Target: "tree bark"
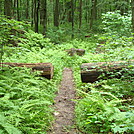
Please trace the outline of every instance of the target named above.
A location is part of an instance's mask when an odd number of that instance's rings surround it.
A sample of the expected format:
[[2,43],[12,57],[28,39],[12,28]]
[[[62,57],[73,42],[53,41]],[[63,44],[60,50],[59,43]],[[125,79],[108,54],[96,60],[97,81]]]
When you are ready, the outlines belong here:
[[6,67],[8,66],[13,67],[23,67],[32,68],[32,71],[40,71],[40,75],[48,79],[52,79],[53,77],[54,68],[52,64],[50,63],[0,63],[0,66],[3,67],[3,66]]
[[134,0],[131,1],[132,9],[132,33],[134,33]]
[[26,0],[26,18],[28,21],[29,17],[29,0]]
[[3,1],[0,1],[0,13],[3,14]]
[[59,0],[56,0],[54,12],[54,26],[59,27]]
[[96,21],[97,17],[97,0],[92,0],[92,4],[91,15],[90,25],[90,29],[92,29],[93,23],[95,19]]
[[80,1],[79,14],[79,29],[81,29],[82,21],[82,0],[80,0]]
[[17,19],[16,14],[16,7],[17,9],[16,4],[17,3],[16,0],[14,0],[13,7],[13,18],[16,19]]
[[35,7],[34,18],[35,28],[35,32],[37,32],[38,34],[39,30],[38,28],[39,24],[39,12],[40,4],[40,0],[34,0],[34,9]]
[[8,16],[6,17],[10,19],[12,18],[12,0],[5,0],[4,3],[4,15]]
[[35,10],[34,4],[34,0],[32,0],[31,3],[31,8],[32,6],[31,11],[31,27],[33,27],[34,21],[34,8]]
[[43,26],[43,34],[46,35],[47,27],[47,0],[41,0],[41,23]]
[[74,0],[71,0],[71,10],[72,22],[72,38],[74,38]]
[[[91,83],[96,81],[99,80],[99,76],[103,73],[105,73],[108,78],[109,78],[109,74],[106,72],[112,72],[116,73],[118,71],[122,70],[122,68],[128,68],[128,65],[132,65],[134,64],[134,60],[132,60],[128,62],[123,61],[113,62],[107,62],[91,63],[85,63],[81,65],[81,78],[82,82],[89,83],[87,82],[91,82]],[[116,79],[117,78],[119,78],[122,76],[120,75],[116,76],[115,74]]]
[[19,2],[21,1],[17,0],[17,20],[20,21],[20,17],[19,6]]

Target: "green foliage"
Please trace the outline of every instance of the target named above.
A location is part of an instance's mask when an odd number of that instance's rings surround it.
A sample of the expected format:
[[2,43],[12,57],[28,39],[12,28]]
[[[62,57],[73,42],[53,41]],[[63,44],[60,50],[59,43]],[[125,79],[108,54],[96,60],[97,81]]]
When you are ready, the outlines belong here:
[[[75,80],[77,84],[78,96],[80,98],[77,102],[76,108],[75,113],[76,111],[76,122],[79,129],[83,132],[88,134],[101,133],[117,133],[121,134],[125,133],[128,134],[133,132],[134,130],[133,126],[134,118],[133,103],[134,105],[133,98],[133,87],[134,83],[133,78],[134,74],[133,73],[133,66],[132,64],[132,69],[127,69],[125,68],[115,73],[108,72],[111,76],[111,78],[119,75],[122,74],[120,79],[108,79],[106,76],[106,80],[100,81],[99,83],[99,81],[93,84],[89,83],[81,83],[80,74],[80,70],[79,68],[75,68]],[[87,47],[86,50],[86,54],[82,57],[80,59],[82,64],[83,63],[100,62],[127,60],[125,61],[133,60],[134,58],[134,48],[132,42],[133,38],[131,37],[123,36],[119,38],[120,33],[118,36],[117,34],[117,36],[109,32],[109,33],[101,35],[96,35],[95,37],[99,39],[97,44],[91,49]]]
[[126,36],[130,36],[131,34],[131,16],[126,14],[122,15],[121,15],[119,11],[115,11],[117,12],[107,12],[107,13],[102,15],[102,17],[103,21],[102,21],[104,28],[102,29],[106,30],[104,31],[112,35]]
[[10,69],[8,68],[3,68],[0,73],[0,108],[1,106],[0,113],[1,122],[0,125],[0,130],[4,133],[12,134],[17,133],[15,134],[26,133],[30,134],[37,133],[45,133],[52,120],[52,109],[48,105],[52,105],[53,101],[54,93],[56,90],[56,88],[53,82],[46,79],[41,79],[33,74],[31,74],[29,69],[15,68]]
[[133,46],[133,42],[131,41],[133,41],[133,37],[129,37],[123,36],[119,38],[117,35],[109,35],[109,33],[105,33],[107,34],[102,34],[104,35],[100,36],[98,40],[101,45],[106,47],[108,49],[109,47],[109,49],[113,48],[122,47],[128,47]]
[[3,16],[0,16],[0,29],[1,27],[0,33],[1,37],[0,35],[0,41],[1,39],[0,45],[6,45],[4,44],[12,46],[16,46],[18,42],[18,38],[23,36],[22,31],[23,33],[27,31],[29,27],[29,25],[24,22],[17,21],[13,19],[8,19]]
[[[82,131],[89,134],[92,133],[107,133],[113,131],[111,132],[118,133],[124,133],[122,132],[130,133],[134,131],[133,125],[134,117],[134,112],[131,110],[130,110],[126,112],[121,112],[120,109],[122,100],[120,100],[113,95],[107,92],[92,90],[90,93],[90,94],[80,91],[85,97],[79,101],[76,107],[76,119],[79,124],[78,125]],[[108,99],[107,97],[108,95]]]
[[[4,52],[3,56],[3,62],[32,63],[36,63],[51,62],[54,66],[54,78],[50,80],[36,76],[37,74],[30,71],[30,69],[18,68],[11,68],[5,67],[0,70],[0,117],[2,119],[2,123],[0,123],[0,133],[6,133],[13,134],[13,130],[16,133],[41,134],[46,133],[53,119],[52,113],[53,111],[50,106],[53,105],[55,93],[57,90],[57,86],[61,80],[62,73],[63,67],[69,67],[73,68],[74,75],[76,86],[78,90],[77,94],[79,99],[77,100],[76,113],[76,122],[79,129],[86,133],[92,134],[93,133],[107,133],[111,132],[116,133],[131,133],[133,130],[133,103],[132,99],[133,87],[133,69],[125,69],[121,71],[125,72],[120,79],[108,79],[101,81],[99,81],[93,84],[89,83],[81,83],[80,74],[80,66],[82,63],[101,62],[125,60],[129,61],[134,58],[134,47],[132,44],[132,37],[123,36],[119,38],[118,32],[114,35],[112,31],[102,35],[93,35],[89,38],[85,39],[77,39],[60,44],[55,44],[51,43],[50,39],[46,38],[42,35],[36,33],[29,30],[29,31],[24,34],[25,38],[21,38],[18,33],[16,36],[20,40],[17,47],[10,47],[6,45],[2,48]],[[53,37],[53,42],[58,43],[63,41],[69,37],[64,38],[64,33],[67,35],[64,30],[60,28],[59,31],[49,31],[48,35]],[[76,55],[72,56],[68,56],[67,50],[72,48],[85,49],[85,55],[81,56]],[[120,71],[115,74],[116,73],[111,73],[111,77],[120,74]],[[8,43],[8,38],[3,36],[2,41],[3,43],[6,38]],[[7,33],[7,36],[10,36],[10,33]],[[112,28],[116,31],[116,27]],[[83,32],[82,36],[85,34]]]
[[47,37],[50,38],[52,42],[58,44],[66,40],[65,35],[67,36],[65,32],[65,29],[60,27],[61,28],[54,27],[50,29],[48,29],[47,33]]
[[50,44],[50,39],[46,38],[41,34],[36,33],[32,31],[30,31],[25,34],[26,38],[22,39],[24,38],[20,39],[21,41],[21,43],[19,43],[19,46],[29,49],[31,49],[33,47],[37,47],[42,48],[49,47],[49,46],[53,44],[51,42]]

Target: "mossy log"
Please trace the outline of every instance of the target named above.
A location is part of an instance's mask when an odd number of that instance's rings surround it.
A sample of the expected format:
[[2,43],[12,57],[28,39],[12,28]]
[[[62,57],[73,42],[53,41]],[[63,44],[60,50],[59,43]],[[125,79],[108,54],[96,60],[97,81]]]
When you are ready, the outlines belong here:
[[54,68],[52,64],[50,63],[0,63],[1,66],[5,66],[16,67],[24,67],[31,68],[33,72],[34,71],[40,71],[40,75],[48,79],[52,79],[53,77]]
[[69,52],[67,53],[71,56],[74,56],[75,54],[81,56],[83,56],[85,54],[85,50],[83,49],[78,49],[73,48],[65,50],[67,52]]
[[[125,61],[121,61],[111,62],[107,62],[91,63],[83,63],[81,66],[81,78],[82,82],[88,83],[89,82],[93,83],[94,82],[100,79],[99,76],[103,73],[105,74],[107,78],[111,78],[108,72],[112,72],[115,73],[123,69],[124,68],[134,68],[134,60],[132,60],[127,62]],[[120,78],[122,74],[120,76],[115,75],[116,78]]]

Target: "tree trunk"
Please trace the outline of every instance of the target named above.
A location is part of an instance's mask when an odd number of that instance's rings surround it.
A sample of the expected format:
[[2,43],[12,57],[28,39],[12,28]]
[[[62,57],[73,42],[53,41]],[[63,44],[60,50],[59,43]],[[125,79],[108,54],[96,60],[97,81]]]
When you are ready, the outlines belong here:
[[79,14],[79,29],[81,29],[82,21],[82,0],[80,0],[80,1]]
[[90,12],[89,3],[90,5],[89,0],[87,0],[85,1],[86,13],[85,18],[88,25],[90,18]]
[[35,5],[34,9],[35,7],[34,18],[35,28],[35,32],[37,32],[38,34],[39,30],[38,28],[39,22],[39,12],[40,4],[40,0],[34,0],[34,7]]
[[72,22],[72,38],[74,38],[74,0],[71,0],[71,10]]
[[19,0],[17,0],[17,20],[20,21],[20,17],[19,6]]
[[90,25],[90,29],[92,29],[93,23],[95,19],[96,21],[97,17],[97,0],[92,0],[92,4],[91,15]]
[[33,27],[34,21],[34,8],[35,10],[34,4],[34,0],[32,0],[31,5],[32,9],[31,7],[31,27]]
[[12,17],[12,0],[5,0],[4,3],[4,15],[6,15],[10,20]]
[[54,26],[59,27],[59,0],[56,0],[54,11]]
[[[99,80],[99,76],[103,73],[105,73],[107,78],[111,78],[107,72],[114,72],[116,74],[116,72],[122,70],[122,68],[128,68],[129,65],[133,65],[134,64],[134,60],[132,60],[128,62],[123,61],[113,62],[107,62],[91,63],[83,63],[81,66],[81,78],[82,82],[88,83],[86,82],[91,82],[91,83],[96,81]],[[116,78],[121,78],[121,75],[119,74],[120,75],[115,75]]]
[[26,0],[26,18],[28,21],[29,17],[29,0]]
[[0,12],[2,16],[3,13],[3,1],[0,1]]
[[16,19],[17,19],[16,14],[16,7],[17,9],[16,5],[17,1],[15,0],[14,0],[13,5],[13,18]]
[[131,1],[132,9],[132,33],[134,33],[134,0]]
[[47,0],[41,0],[41,17],[40,15],[41,19],[41,23],[43,26],[43,34],[46,35],[47,27]]

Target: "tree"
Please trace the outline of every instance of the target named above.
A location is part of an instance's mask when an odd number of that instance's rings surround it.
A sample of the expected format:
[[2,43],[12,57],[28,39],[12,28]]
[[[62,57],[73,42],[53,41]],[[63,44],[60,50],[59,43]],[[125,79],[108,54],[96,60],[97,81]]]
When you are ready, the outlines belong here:
[[19,21],[20,20],[20,16],[19,7],[19,2],[21,1],[17,0],[17,20]]
[[38,28],[39,22],[39,12],[40,4],[40,0],[34,0],[34,18],[35,28],[35,32],[39,33],[37,32],[39,32]]
[[56,0],[55,4],[54,13],[54,26],[59,27],[59,0]]
[[26,18],[28,21],[29,17],[29,0],[26,0]]
[[93,21],[97,19],[97,0],[92,0],[92,4],[91,13],[90,25],[90,29],[92,29],[93,23]]
[[132,31],[134,34],[134,0],[131,1],[132,9]]
[[79,14],[79,30],[81,28],[82,22],[82,0],[80,0],[80,1]]
[[4,3],[4,15],[8,16],[7,17],[11,19],[12,17],[12,0],[5,0]]
[[31,27],[33,27],[34,21],[34,7],[35,9],[34,4],[34,0],[32,0],[31,3],[31,8],[32,6],[31,11]]
[[40,14],[41,19],[41,23],[43,26],[43,34],[46,35],[47,27],[47,0],[41,0],[41,16]]
[[71,9],[71,15],[72,27],[72,38],[74,38],[74,0],[71,0],[71,7],[72,11]]

